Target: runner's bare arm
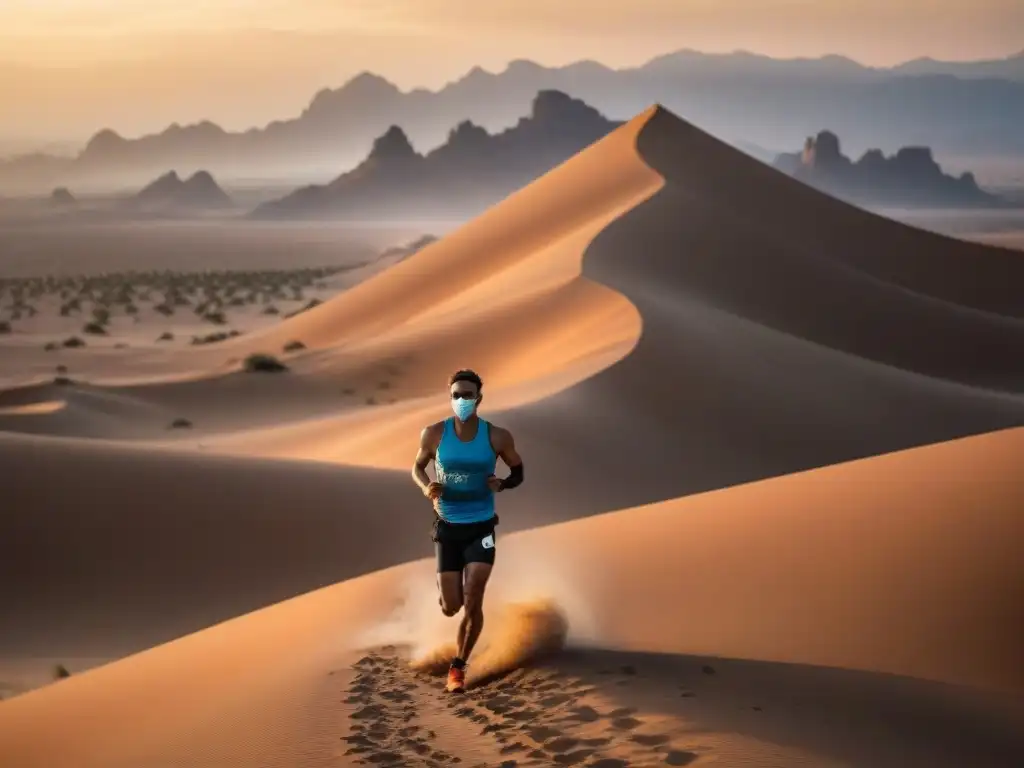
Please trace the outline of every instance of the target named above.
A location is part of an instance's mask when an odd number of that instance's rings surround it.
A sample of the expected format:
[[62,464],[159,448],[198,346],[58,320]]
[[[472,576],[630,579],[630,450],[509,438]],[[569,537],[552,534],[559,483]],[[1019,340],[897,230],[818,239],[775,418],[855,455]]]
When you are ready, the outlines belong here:
[[430,495],[433,486],[437,487],[439,493],[441,485],[431,480],[425,470],[428,464],[436,458],[436,451],[440,441],[442,423],[428,426],[421,431],[420,444],[411,474],[414,481],[425,495]]

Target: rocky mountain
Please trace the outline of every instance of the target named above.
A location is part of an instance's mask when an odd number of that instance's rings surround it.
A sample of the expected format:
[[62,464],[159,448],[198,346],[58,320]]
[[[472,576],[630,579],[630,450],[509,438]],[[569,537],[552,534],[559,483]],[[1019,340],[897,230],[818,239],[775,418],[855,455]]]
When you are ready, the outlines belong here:
[[354,169],[325,185],[306,186],[279,200],[263,204],[250,215],[258,219],[331,218],[369,220],[464,218],[474,215],[559,164],[620,125],[606,118],[592,107],[559,91],[540,91],[533,100],[530,114],[505,131],[494,134],[467,120],[451,129],[444,144],[425,154],[416,152],[403,128],[392,126],[375,141],[369,155]]
[[229,196],[223,191],[209,172],[200,171],[183,180],[176,171],[171,171],[161,176],[139,191],[130,201],[133,207],[150,208],[174,208],[200,210],[208,210],[229,207],[232,202]]
[[982,190],[971,173],[967,172],[958,177],[945,174],[934,159],[930,148],[921,146],[900,148],[894,155],[888,157],[879,149],[870,149],[855,162],[841,153],[839,136],[830,131],[821,131],[815,136],[807,138],[803,152],[779,155],[774,166],[813,186],[840,198],[864,204],[917,207],[999,206],[1003,203],[999,198]]
[[73,194],[65,187],[58,187],[53,190],[49,199],[51,204],[55,207],[68,207],[73,206],[78,202]]
[[110,129],[98,132],[74,158],[35,154],[0,163],[0,189],[46,187],[102,178],[134,179],[135,184],[165,168],[207,168],[220,178],[323,179],[324,170],[355,165],[386,127],[400,124],[414,146],[429,149],[443,143],[450,127],[465,119],[493,132],[513,125],[540,90],[559,90],[579,98],[613,118],[626,119],[657,101],[729,142],[780,148],[815,129],[826,114],[851,147],[894,147],[923,143],[945,153],[1024,154],[1024,76],[1021,56],[992,62],[943,63],[918,60],[894,69],[869,68],[837,55],[813,59],[779,60],[747,53],[715,54],[681,51],[655,58],[643,66],[616,70],[590,60],[551,69],[529,61],[515,61],[499,74],[476,68],[438,91],[420,89],[404,92],[377,74],[362,73],[339,88],[319,91],[300,115],[242,132],[227,132],[211,122],[171,126],[157,134],[129,140]]

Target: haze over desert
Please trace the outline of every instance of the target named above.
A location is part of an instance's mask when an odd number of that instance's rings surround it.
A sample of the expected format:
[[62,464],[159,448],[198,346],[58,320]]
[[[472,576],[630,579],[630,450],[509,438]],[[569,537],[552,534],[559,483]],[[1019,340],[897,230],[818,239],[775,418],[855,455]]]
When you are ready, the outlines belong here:
[[[243,161],[265,180],[246,182],[224,170],[241,156],[209,154],[192,166],[143,141],[133,165],[41,160],[29,185],[0,200],[0,642],[0,766],[7,768],[390,766],[933,766],[1003,768],[1024,764],[1024,211],[1024,186],[992,171],[1020,161],[1009,139],[977,176],[955,150],[911,145],[824,161],[830,109],[767,155],[658,102],[626,116],[545,84],[505,129],[460,117],[438,149],[426,148],[386,109],[358,123],[377,138],[349,162],[324,163],[316,180],[291,163],[300,145],[254,150]],[[472,390],[500,482],[487,491],[500,518],[458,578],[461,606],[445,615],[443,503],[426,499],[409,474],[432,424],[446,424],[426,478],[449,483],[444,439],[463,439],[459,400]],[[474,616],[473,566],[490,565],[479,643],[459,658]],[[977,94],[962,62],[949,92]],[[1003,63],[998,88],[1017,88]],[[495,447],[506,429],[515,449]]]

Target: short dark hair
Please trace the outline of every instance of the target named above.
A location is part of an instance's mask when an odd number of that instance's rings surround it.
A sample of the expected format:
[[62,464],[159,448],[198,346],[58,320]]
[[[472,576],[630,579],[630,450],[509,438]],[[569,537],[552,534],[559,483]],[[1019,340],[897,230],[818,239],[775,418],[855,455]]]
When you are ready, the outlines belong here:
[[450,387],[457,382],[463,381],[475,384],[478,392],[482,390],[483,382],[479,375],[471,369],[463,369],[456,372],[450,376],[448,386]]

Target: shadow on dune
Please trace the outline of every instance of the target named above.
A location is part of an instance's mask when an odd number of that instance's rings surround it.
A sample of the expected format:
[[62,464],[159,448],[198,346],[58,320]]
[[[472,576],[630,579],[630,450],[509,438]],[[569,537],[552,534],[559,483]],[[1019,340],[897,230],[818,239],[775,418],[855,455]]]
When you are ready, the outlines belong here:
[[0,653],[47,655],[95,650],[96,655],[133,652],[307,591],[431,553],[428,533],[432,514],[406,475],[387,471],[165,451],[64,440],[0,437],[0,464],[4,469],[5,502],[0,512],[0,615],[4,621]]
[[817,666],[657,653],[627,652],[596,649],[572,649],[540,664],[604,689],[619,703],[684,718],[695,744],[701,744],[701,734],[735,733],[766,743],[805,750],[844,764],[903,767],[907,765],[1001,767],[1020,764],[1024,756],[1024,700],[914,678]]
[[614,366],[546,400],[497,415],[494,420],[512,429],[530,466],[531,483],[503,504],[526,515],[540,505],[565,519],[738,484],[916,446],[1024,424],[1024,260],[1012,251],[960,242],[883,219],[821,194],[739,153],[661,109],[654,110],[639,133],[637,148],[642,159],[666,178],[665,187],[604,230],[586,251],[583,274],[624,294],[640,310],[644,331],[634,351]]

